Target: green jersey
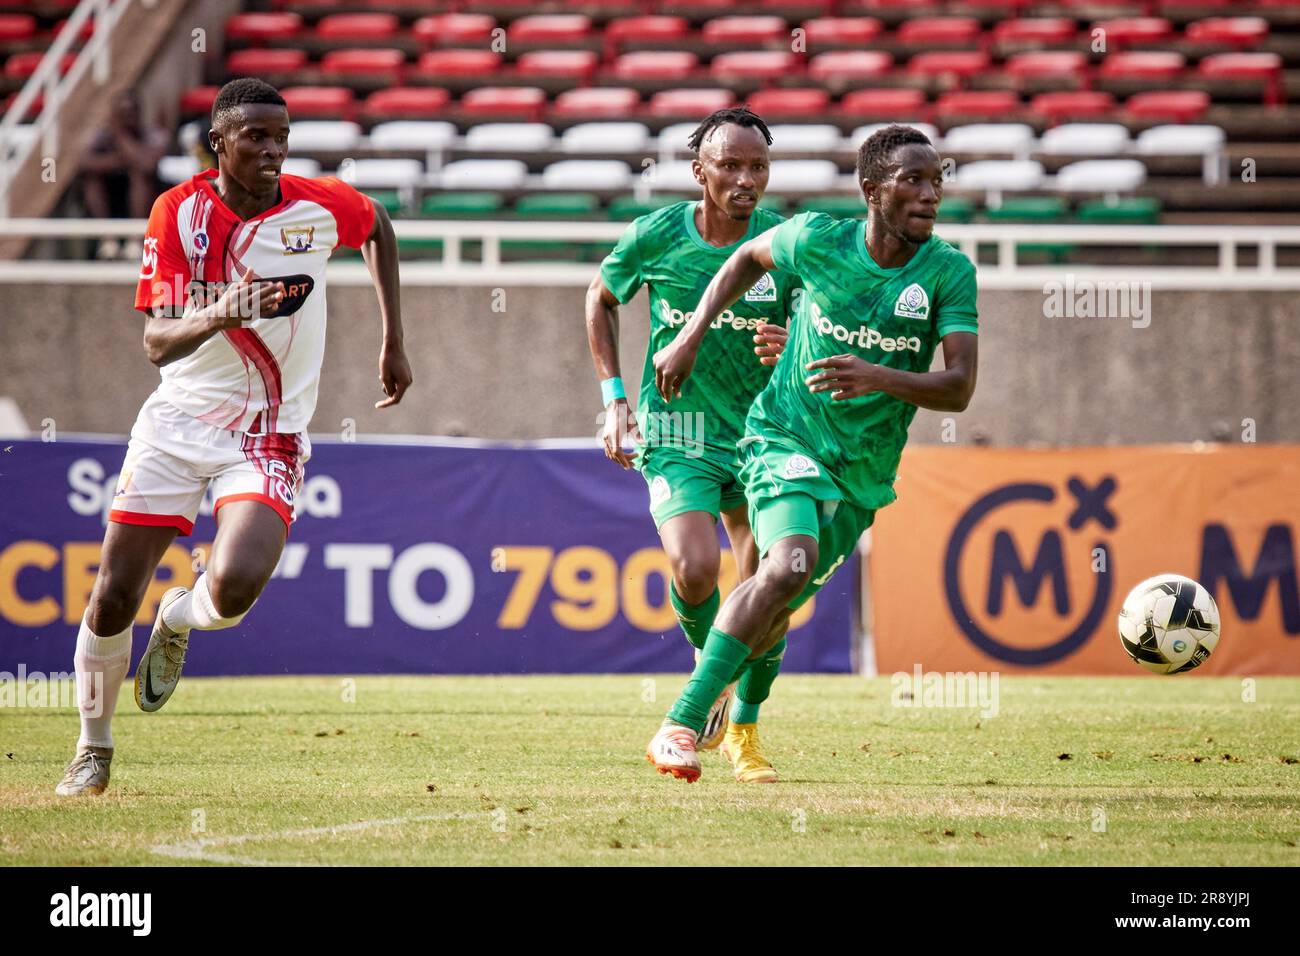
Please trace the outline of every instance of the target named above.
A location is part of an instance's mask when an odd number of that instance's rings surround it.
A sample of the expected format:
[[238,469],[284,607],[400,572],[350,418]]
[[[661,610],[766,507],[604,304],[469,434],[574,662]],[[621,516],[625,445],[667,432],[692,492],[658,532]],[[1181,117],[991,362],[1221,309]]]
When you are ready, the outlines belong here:
[[[916,406],[882,392],[845,400],[832,400],[830,391],[812,393],[805,383],[808,362],[849,352],[869,362],[913,372],[928,372],[939,340],[949,332],[977,332],[975,267],[966,256],[935,235],[919,246],[909,263],[890,270],[876,264],[865,247],[865,222],[854,219],[837,220],[820,213],[805,213],[788,220],[777,231],[772,246],[775,266],[800,277],[804,291],[791,327],[787,350],[765,390],[755,399],[747,424],[747,434],[805,451],[826,469],[843,499],[861,508],[876,509],[894,500],[893,482]],[[799,467],[813,469],[817,466],[800,457]]]
[[638,425],[648,445],[699,448],[699,453],[733,460],[751,402],[771,377],[772,367],[760,364],[753,340],[759,321],[785,326],[794,309],[793,296],[798,283],[794,276],[777,272],[764,275],[739,300],[719,316],[700,348],[693,372],[671,403],[665,403],[655,389],[653,354],[669,344],[687,324],[712,278],[740,244],[785,221],[780,215],[761,208],[754,210],[746,235],[735,244],[719,248],[704,241],[695,224],[696,201],[682,201],[633,220],[601,267],[602,282],[621,303],[629,301],[643,284],[648,286],[651,326],[637,406]]

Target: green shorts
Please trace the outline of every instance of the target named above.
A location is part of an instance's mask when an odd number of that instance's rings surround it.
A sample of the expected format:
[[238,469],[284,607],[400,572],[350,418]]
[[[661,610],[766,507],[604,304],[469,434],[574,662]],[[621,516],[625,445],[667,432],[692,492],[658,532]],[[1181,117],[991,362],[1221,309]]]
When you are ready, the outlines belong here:
[[861,535],[874,522],[875,510],[861,508],[842,500],[840,493],[821,465],[807,455],[767,442],[749,442],[741,451],[741,476],[749,502],[748,515],[760,558],[779,540],[796,535],[814,537],[818,543],[818,558],[808,585],[787,607],[797,609],[819,591],[853,552]]
[[746,504],[746,498],[738,476],[734,461],[728,461],[720,453],[688,454],[685,449],[667,446],[643,447],[636,464],[648,484],[650,510],[657,529],[671,518],[688,511],[705,511],[717,521],[721,513]]

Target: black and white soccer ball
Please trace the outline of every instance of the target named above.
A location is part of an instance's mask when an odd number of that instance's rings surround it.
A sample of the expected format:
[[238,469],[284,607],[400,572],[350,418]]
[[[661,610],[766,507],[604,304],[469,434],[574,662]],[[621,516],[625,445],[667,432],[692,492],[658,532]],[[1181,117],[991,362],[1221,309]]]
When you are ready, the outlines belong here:
[[1118,617],[1119,634],[1124,650],[1141,666],[1157,674],[1172,674],[1192,670],[1204,662],[1216,647],[1220,634],[1220,618],[1216,604],[1209,592],[1196,581],[1178,574],[1161,574],[1141,582],[1126,597]]

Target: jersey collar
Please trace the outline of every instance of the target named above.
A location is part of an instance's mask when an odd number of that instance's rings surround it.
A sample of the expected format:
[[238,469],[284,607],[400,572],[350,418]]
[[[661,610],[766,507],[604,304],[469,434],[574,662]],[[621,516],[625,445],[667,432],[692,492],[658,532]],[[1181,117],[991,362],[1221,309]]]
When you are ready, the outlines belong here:
[[893,268],[883,268],[871,256],[866,245],[867,218],[860,220],[861,225],[855,227],[856,240],[855,244],[862,264],[867,271],[873,274],[886,277],[896,276],[913,267],[927,257],[937,240],[933,233],[918,249],[911,259],[901,266]]
[[283,176],[281,182],[281,201],[275,205],[245,220],[238,216],[222,199],[215,187],[218,171],[214,169],[208,169],[198,174],[194,178],[198,188],[206,192],[216,205],[235,221],[249,223],[259,221],[275,214],[283,209],[292,201],[286,196],[284,187]]
[[726,246],[716,246],[705,241],[699,232],[695,223],[694,214],[701,202],[683,202],[686,231],[692,242],[701,248],[713,253],[729,253],[754,236],[757,225],[758,208],[751,215],[746,233],[736,242]]

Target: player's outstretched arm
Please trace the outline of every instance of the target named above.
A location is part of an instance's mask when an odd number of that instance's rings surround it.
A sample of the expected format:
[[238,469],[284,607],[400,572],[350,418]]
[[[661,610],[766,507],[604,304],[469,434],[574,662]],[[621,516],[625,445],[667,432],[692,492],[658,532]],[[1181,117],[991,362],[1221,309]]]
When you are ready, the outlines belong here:
[[376,403],[375,408],[385,408],[399,403],[413,379],[404,348],[404,336],[400,311],[400,288],[397,240],[386,209],[372,200],[375,211],[374,225],[368,238],[361,248],[362,254],[368,266],[379,301],[383,330],[383,337],[379,361],[379,379],[386,398]]
[[764,274],[775,267],[772,255],[772,242],[777,226],[740,246],[727,260],[708,285],[690,321],[669,345],[658,351],[654,357],[657,390],[666,402],[679,393],[681,386],[690,375],[701,343],[711,324],[723,310],[732,304]]
[[146,355],[153,364],[161,367],[192,353],[209,338],[224,329],[239,328],[245,320],[272,313],[279,307],[286,293],[283,283],[255,280],[250,267],[238,281],[228,286],[216,302],[202,306],[191,306],[179,317],[167,314],[163,309],[155,309],[146,319],[143,344]]
[[[585,320],[588,343],[599,380],[603,383],[613,379],[621,379],[617,345],[618,335],[618,299],[608,290],[599,272],[588,288],[585,305]],[[632,468],[635,455],[624,450],[625,438],[640,441],[637,422],[625,396],[611,395],[606,403],[602,437],[606,457],[627,469]]]
[[883,392],[920,407],[938,411],[965,411],[975,390],[977,366],[977,336],[970,332],[951,332],[942,338],[945,367],[943,371],[913,372],[870,363],[855,355],[843,354],[808,363],[806,383],[811,392],[830,391],[832,400],[850,399],[876,392]]

